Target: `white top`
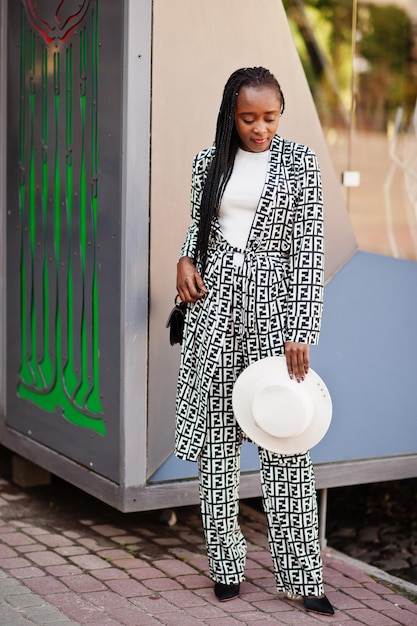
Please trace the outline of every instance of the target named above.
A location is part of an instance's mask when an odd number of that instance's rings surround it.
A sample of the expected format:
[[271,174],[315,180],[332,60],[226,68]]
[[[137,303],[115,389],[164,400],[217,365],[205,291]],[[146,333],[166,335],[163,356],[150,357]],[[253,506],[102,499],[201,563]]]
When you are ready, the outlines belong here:
[[246,247],[249,234],[266,178],[267,169],[270,151],[250,152],[238,148],[235,158],[233,170],[223,195],[218,216],[220,227],[224,237],[232,246],[242,249]]

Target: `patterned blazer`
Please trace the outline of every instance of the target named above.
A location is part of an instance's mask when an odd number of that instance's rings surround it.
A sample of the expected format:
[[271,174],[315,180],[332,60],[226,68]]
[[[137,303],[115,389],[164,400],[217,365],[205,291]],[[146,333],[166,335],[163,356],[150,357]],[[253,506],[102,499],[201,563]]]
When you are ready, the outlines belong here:
[[[271,144],[266,180],[251,228],[244,254],[243,271],[243,334],[247,342],[248,365],[263,357],[284,354],[284,342],[289,341],[317,344],[322,316],[324,269],[323,201],[321,177],[316,155],[311,148],[275,136]],[[182,459],[196,460],[204,442],[206,430],[207,396],[218,361],[231,310],[231,295],[236,269],[233,260],[235,249],[223,238],[217,219],[210,234],[207,266],[204,279],[209,294],[188,308],[182,346],[177,393],[177,420],[175,453]],[[188,229],[181,256],[195,256],[201,196],[207,171],[216,148],[212,147],[199,153],[194,159],[192,175],[191,206],[192,223]]]

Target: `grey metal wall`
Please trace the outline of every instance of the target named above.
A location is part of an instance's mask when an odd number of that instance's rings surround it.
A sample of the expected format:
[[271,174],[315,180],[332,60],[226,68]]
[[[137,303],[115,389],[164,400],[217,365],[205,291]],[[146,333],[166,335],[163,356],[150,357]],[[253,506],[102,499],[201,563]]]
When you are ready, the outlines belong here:
[[121,176],[122,84],[121,71],[123,56],[123,5],[119,2],[86,0],[81,3],[66,2],[38,3],[9,1],[8,5],[7,190],[7,425],[58,452],[113,480],[118,480],[119,468],[120,384],[120,348]]
[[0,289],[0,359],[0,441],[5,446],[124,511],[126,498],[137,509],[137,490],[144,485],[146,470],[149,181],[151,29],[151,0],[94,0],[39,3],[0,0],[0,209]]

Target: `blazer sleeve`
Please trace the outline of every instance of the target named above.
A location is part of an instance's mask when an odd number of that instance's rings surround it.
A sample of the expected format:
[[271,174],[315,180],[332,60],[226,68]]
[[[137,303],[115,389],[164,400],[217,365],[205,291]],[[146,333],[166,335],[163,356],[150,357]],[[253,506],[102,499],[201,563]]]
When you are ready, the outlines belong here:
[[197,239],[200,216],[200,210],[201,198],[207,171],[209,165],[214,152],[214,147],[199,152],[194,159],[192,168],[191,189],[191,214],[192,222],[188,228],[185,240],[181,250],[180,257],[187,256],[193,259],[196,252]]
[[295,207],[293,238],[290,254],[290,262],[287,322],[285,341],[290,341],[313,344],[318,343],[323,307],[324,281],[324,235],[323,212],[323,195],[321,175],[317,159],[314,151],[308,148],[300,162],[298,173],[299,186]]

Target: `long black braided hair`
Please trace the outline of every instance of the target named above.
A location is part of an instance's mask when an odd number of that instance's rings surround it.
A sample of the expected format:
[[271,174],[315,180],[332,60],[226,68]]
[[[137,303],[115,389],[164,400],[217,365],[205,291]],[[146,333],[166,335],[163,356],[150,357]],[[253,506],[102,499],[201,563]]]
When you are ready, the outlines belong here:
[[217,120],[215,140],[215,154],[208,170],[201,199],[200,218],[195,259],[199,259],[203,276],[206,267],[208,243],[213,218],[217,215],[223,193],[231,175],[238,145],[238,136],[235,126],[235,112],[237,96],[242,88],[246,86],[254,87],[269,86],[277,90],[281,103],[281,115],[285,107],[284,95],[278,82],[270,71],[262,67],[255,67],[251,68],[241,68],[232,73],[224,88],[223,96]]

